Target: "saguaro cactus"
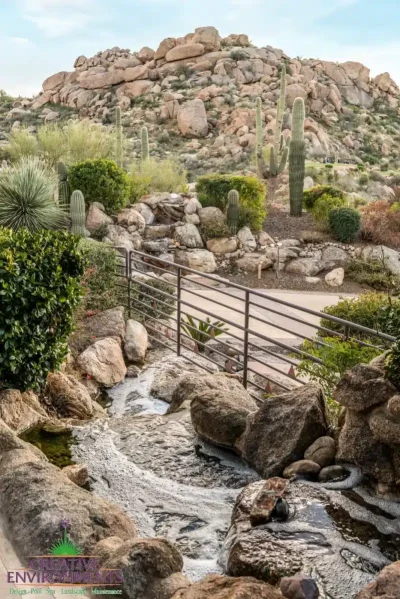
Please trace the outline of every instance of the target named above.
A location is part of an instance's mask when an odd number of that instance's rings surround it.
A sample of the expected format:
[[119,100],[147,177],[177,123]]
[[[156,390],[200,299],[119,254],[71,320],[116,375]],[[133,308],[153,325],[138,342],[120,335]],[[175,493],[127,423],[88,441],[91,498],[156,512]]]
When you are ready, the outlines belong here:
[[59,178],[58,194],[58,198],[59,204],[65,208],[69,206],[69,202],[71,193],[70,185],[68,179],[68,169],[64,162],[59,161],[57,165],[57,169]]
[[149,140],[148,131],[147,127],[143,127],[141,130],[141,151],[142,161],[145,161],[149,159]]
[[227,220],[228,226],[233,235],[236,235],[238,229],[239,215],[240,199],[238,191],[234,190],[230,190],[228,194]]
[[290,197],[290,214],[293,216],[302,216],[302,209],[305,169],[305,150],[304,131],[305,109],[304,100],[301,98],[296,98],[293,106],[292,125],[292,137],[290,145],[289,160],[289,175]]
[[263,133],[262,110],[262,101],[259,96],[256,101],[256,166],[258,170],[259,158],[263,151]]
[[81,191],[76,190],[72,193],[70,203],[71,231],[72,234],[82,237],[87,237],[87,232],[85,226],[85,202],[84,197]]
[[121,168],[123,164],[123,158],[122,135],[121,113],[121,109],[118,105],[116,108],[116,119],[115,123],[116,127],[116,162]]

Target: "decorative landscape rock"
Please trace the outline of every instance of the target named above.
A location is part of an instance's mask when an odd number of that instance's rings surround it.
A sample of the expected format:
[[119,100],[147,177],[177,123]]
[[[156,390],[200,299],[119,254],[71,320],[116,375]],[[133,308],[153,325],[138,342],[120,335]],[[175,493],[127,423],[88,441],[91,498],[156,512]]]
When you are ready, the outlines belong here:
[[319,438],[305,451],[304,456],[305,460],[310,460],[318,464],[322,468],[329,466],[334,462],[336,450],[336,446],[335,442],[333,438],[326,436],[324,436]]
[[245,252],[252,252],[256,250],[257,244],[255,239],[249,227],[244,227],[238,231],[237,236],[240,243]]
[[230,238],[223,238],[209,239],[207,242],[207,249],[215,254],[227,254],[235,252],[237,250],[238,244],[236,237],[232,237]]
[[199,248],[203,248],[203,242],[201,238],[200,234],[196,226],[192,224],[187,224],[180,226],[176,227],[174,236],[176,240],[179,244],[187,247],[192,249]]
[[105,387],[111,387],[123,380],[127,371],[122,354],[121,345],[119,339],[109,337],[96,342],[88,348],[78,357],[77,361],[78,365],[84,373],[94,378],[97,382]]
[[380,370],[370,365],[360,364],[355,367],[344,375],[337,386],[334,392],[334,399],[347,408],[357,411],[365,411],[372,407],[383,403],[387,401],[396,394],[396,389],[382,374]]
[[50,400],[52,407],[59,418],[71,418],[79,420],[88,420],[94,415],[93,404],[89,391],[74,377],[60,372],[55,373],[50,373],[47,378],[46,393]]
[[312,578],[300,575],[296,576],[283,578],[280,583],[280,590],[283,596],[287,599],[317,599],[320,597],[318,588],[315,582]]
[[0,419],[9,427],[18,434],[22,433],[36,427],[50,418],[41,405],[37,397],[32,391],[22,392],[15,390],[2,390],[0,393]]
[[349,256],[346,251],[336,246],[331,245],[322,251],[322,260],[326,269],[332,269],[343,266],[349,262]]
[[186,589],[178,591],[175,595],[173,599],[281,599],[280,593],[270,585],[262,583],[254,578],[248,577],[235,578],[219,575],[211,575],[200,581],[193,584]]
[[337,268],[328,273],[325,277],[325,281],[329,286],[334,287],[339,287],[343,284],[345,273],[344,269],[342,268]]
[[89,206],[89,208],[86,220],[86,228],[92,233],[100,229],[101,227],[114,224],[112,218],[110,217],[94,203]]
[[289,466],[283,471],[283,478],[290,478],[294,476],[305,476],[316,477],[319,473],[321,469],[320,465],[308,459],[304,459],[293,463]]
[[399,561],[387,566],[381,571],[376,580],[368,585],[357,595],[356,599],[395,599],[400,596],[400,561]]
[[270,267],[273,263],[271,259],[262,254],[251,253],[249,254],[245,254],[243,257],[236,261],[236,266],[240,269],[246,272],[258,272],[261,266],[261,270],[265,270]]
[[210,206],[211,207],[201,208],[197,211],[202,225],[208,227],[213,227],[226,225],[226,220],[224,215],[219,208]]
[[249,464],[253,466],[263,478],[268,478],[281,475],[284,469],[295,461],[302,459],[305,451],[315,440],[324,435],[327,427],[325,412],[325,406],[321,388],[317,385],[308,384],[303,387],[284,394],[265,399],[260,409],[248,418],[243,444],[243,456]]
[[127,208],[118,213],[117,218],[118,225],[130,228],[130,232],[133,232],[132,228],[140,232],[140,233],[144,232],[146,225],[145,219],[139,211],[133,208]]
[[199,249],[188,251],[179,250],[175,251],[174,259],[175,263],[196,270],[207,273],[214,273],[217,269],[217,265],[213,254],[207,250],[203,249]]
[[131,319],[126,322],[126,336],[124,350],[129,362],[143,362],[145,359],[148,347],[148,334],[146,328],[139,322]]
[[70,480],[78,486],[83,488],[87,483],[89,478],[88,469],[85,464],[74,464],[66,467],[62,469],[63,474],[67,476]]
[[96,341],[109,337],[117,337],[123,342],[125,338],[125,326],[124,309],[121,305],[117,307],[102,311],[80,320],[78,330],[71,338],[70,345],[74,350],[80,353]]
[[323,264],[318,260],[310,258],[301,258],[294,260],[287,265],[285,270],[290,273],[307,276],[314,276],[318,274],[323,268]]

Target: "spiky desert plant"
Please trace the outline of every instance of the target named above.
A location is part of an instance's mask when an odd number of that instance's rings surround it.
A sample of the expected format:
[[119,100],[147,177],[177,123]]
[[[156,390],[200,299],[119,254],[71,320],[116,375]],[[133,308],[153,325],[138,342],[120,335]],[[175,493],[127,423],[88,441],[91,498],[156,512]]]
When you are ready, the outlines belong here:
[[290,214],[293,216],[302,216],[303,193],[304,189],[305,163],[306,154],[305,150],[304,131],[305,111],[304,99],[300,98],[296,98],[293,105],[292,126],[292,137],[290,145],[289,160],[289,175],[290,197]]
[[238,191],[234,190],[230,190],[228,194],[227,217],[227,223],[230,230],[233,235],[236,235],[238,228],[239,217],[240,197]]
[[32,232],[38,232],[45,229],[59,229],[66,228],[68,223],[67,213],[55,201],[57,193],[58,179],[56,173],[51,171],[36,157],[24,157],[17,164],[3,169],[0,175],[0,226],[16,230],[24,228]]
[[85,202],[84,197],[81,191],[77,190],[72,193],[70,203],[71,231],[72,234],[82,237],[86,237],[87,235],[85,224]]
[[59,180],[58,189],[58,201],[60,205],[64,208],[69,208],[69,204],[71,193],[70,185],[68,179],[68,168],[65,163],[61,161],[57,163],[57,168]]
[[147,127],[143,127],[141,130],[141,152],[142,162],[143,162],[149,159],[149,140],[148,131]]
[[116,161],[119,167],[123,167],[123,153],[122,134],[121,113],[121,109],[118,105],[116,108]]

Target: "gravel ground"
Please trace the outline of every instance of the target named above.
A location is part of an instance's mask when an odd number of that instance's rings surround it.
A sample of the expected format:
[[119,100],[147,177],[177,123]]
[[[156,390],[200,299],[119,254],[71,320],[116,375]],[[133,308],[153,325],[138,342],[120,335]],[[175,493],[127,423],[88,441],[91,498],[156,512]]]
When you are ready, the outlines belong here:
[[[264,228],[264,229],[272,238],[287,239],[291,238],[300,239],[303,232],[315,230],[315,224],[310,213],[304,213],[302,217],[291,217],[288,213],[273,207],[268,209],[268,214]],[[334,239],[327,235],[327,240],[331,240],[334,241]]]

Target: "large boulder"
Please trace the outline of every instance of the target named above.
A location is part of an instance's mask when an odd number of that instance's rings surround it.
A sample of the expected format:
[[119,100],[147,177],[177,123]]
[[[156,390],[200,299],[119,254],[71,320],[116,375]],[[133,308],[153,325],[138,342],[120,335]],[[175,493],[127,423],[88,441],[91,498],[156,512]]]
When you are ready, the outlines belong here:
[[112,218],[108,216],[105,212],[96,205],[98,203],[92,203],[89,208],[86,220],[86,228],[92,233],[99,230],[100,228],[108,226],[113,224]]
[[124,307],[120,306],[90,315],[80,321],[77,331],[71,337],[70,345],[76,352],[80,353],[96,341],[109,337],[117,337],[123,342],[125,338],[125,330]]
[[196,226],[192,224],[187,224],[180,226],[176,227],[174,236],[176,241],[181,245],[192,249],[199,248],[203,248],[203,242],[199,232]]
[[196,99],[185,102],[180,108],[177,117],[179,129],[183,136],[188,137],[205,137],[208,133],[208,126],[207,115],[204,103],[201,99]]
[[218,31],[215,27],[209,26],[207,27],[202,27],[195,29],[195,32],[191,42],[193,44],[199,43],[203,45],[205,52],[210,52],[219,51],[221,46],[221,39]]
[[[206,366],[217,371],[217,367],[200,356],[195,356],[199,365],[194,364],[190,361],[186,360],[183,356],[169,356],[164,359],[157,362],[157,368],[154,373],[154,377],[151,385],[150,394],[169,403],[173,400],[174,393],[182,379],[189,375],[193,376],[195,379],[204,376],[204,370],[201,366]],[[179,407],[180,403],[176,406]]]
[[169,51],[170,50],[176,46],[176,42],[175,38],[165,38],[160,44],[154,56],[155,60],[159,60],[165,58],[166,55]]
[[55,92],[62,88],[69,73],[65,71],[63,71],[53,75],[45,80],[42,87],[44,92],[49,91]]
[[121,69],[118,69],[113,71],[109,71],[91,74],[90,71],[91,70],[83,72],[79,82],[80,87],[87,90],[93,90],[106,89],[124,82],[124,73],[125,71]]
[[120,339],[109,337],[96,342],[90,346],[78,357],[77,361],[78,365],[83,372],[93,378],[96,382],[105,387],[111,387],[124,380],[127,370],[122,353]]
[[355,411],[363,412],[373,407],[386,402],[396,394],[396,389],[384,376],[380,369],[371,365],[359,364],[344,375],[338,384],[334,392],[333,396],[335,400],[345,407]]
[[316,440],[305,452],[304,457],[306,460],[310,460],[318,464],[322,468],[327,467],[334,463],[336,451],[336,446],[335,441],[332,437],[324,436]]
[[118,225],[129,228],[130,232],[132,232],[133,228],[141,233],[145,231],[146,226],[146,222],[140,211],[133,208],[127,208],[119,212],[117,216],[117,221]]
[[139,322],[131,319],[126,322],[126,336],[124,348],[126,356],[129,362],[143,362],[145,359],[148,347],[148,334],[146,328]]
[[216,207],[211,206],[207,207],[198,209],[198,214],[200,221],[203,226],[209,227],[222,226],[226,225],[226,219],[224,215],[220,209]]
[[221,238],[209,239],[207,242],[207,249],[215,254],[225,254],[232,253],[236,251],[238,246],[237,238],[235,236],[230,238]]
[[175,595],[173,599],[282,599],[282,595],[275,589],[271,586],[263,583],[254,578],[248,577],[243,577],[237,578],[218,575],[211,575],[200,581],[193,584],[186,589],[178,591]]
[[176,61],[194,57],[201,56],[205,51],[203,44],[199,43],[190,43],[186,44],[181,44],[174,47],[170,49],[167,53],[165,57],[167,62],[174,62]]
[[125,251],[139,250],[141,247],[141,238],[139,232],[131,234],[130,232],[123,227],[119,225],[109,225],[107,228],[106,241],[108,241],[115,247],[120,251],[121,248],[125,255]]
[[375,581],[369,584],[357,595],[356,599],[397,599],[400,595],[400,560],[385,567],[380,573]]
[[339,287],[343,284],[345,273],[344,269],[342,267],[338,268],[337,268],[326,274],[325,278],[325,282],[331,287]]
[[287,466],[303,458],[305,450],[315,441],[325,434],[327,427],[323,394],[321,388],[314,384],[308,384],[303,387],[280,395],[267,398],[257,412],[249,416],[243,442],[243,456],[256,470],[263,478],[267,478],[280,475]]
[[49,399],[52,407],[59,418],[71,418],[79,420],[89,420],[93,415],[93,406],[91,397],[86,387],[79,382],[75,377],[59,372],[55,373],[50,373],[47,378],[46,395]]
[[400,276],[400,256],[399,252],[393,249],[389,248],[385,246],[368,246],[363,249],[362,258],[367,261],[383,263],[382,262],[383,259],[387,268],[393,275]]
[[[121,544],[102,562],[102,568],[121,570],[123,575],[123,592],[131,599],[169,599],[180,589],[186,589],[190,583],[186,577],[182,575],[183,559],[177,548],[168,540],[161,538],[148,539],[134,539]],[[102,542],[98,544],[102,546]]]
[[246,417],[257,410],[257,405],[238,380],[229,376],[217,374],[197,377],[188,377],[182,380],[174,395],[174,401],[177,394],[184,396],[186,400],[191,400],[191,417],[194,428],[199,435],[207,441],[219,446],[232,449],[240,453],[241,443],[241,438],[246,428]]
[[198,249],[194,250],[190,250],[186,251],[182,250],[177,250],[174,255],[174,263],[185,266],[191,269],[207,273],[214,273],[217,269],[217,265],[214,256],[210,251],[203,249]]
[[273,262],[270,258],[266,257],[264,254],[252,253],[246,253],[243,257],[236,261],[236,266],[240,269],[246,272],[257,272],[261,266],[261,270],[265,270],[272,266]]
[[286,267],[286,272],[298,275],[311,276],[311,277],[317,275],[324,267],[323,263],[319,260],[312,258],[299,258],[290,262]]
[[237,236],[241,245],[245,252],[252,252],[256,250],[257,246],[256,240],[251,231],[249,227],[244,227],[238,231]]
[[347,263],[350,259],[346,251],[336,246],[329,246],[323,250],[322,255],[322,261],[324,264],[324,268],[328,269],[332,268],[341,267]]
[[49,417],[35,394],[31,391],[23,392],[13,389],[0,391],[0,419],[17,434],[20,434],[44,423]]

